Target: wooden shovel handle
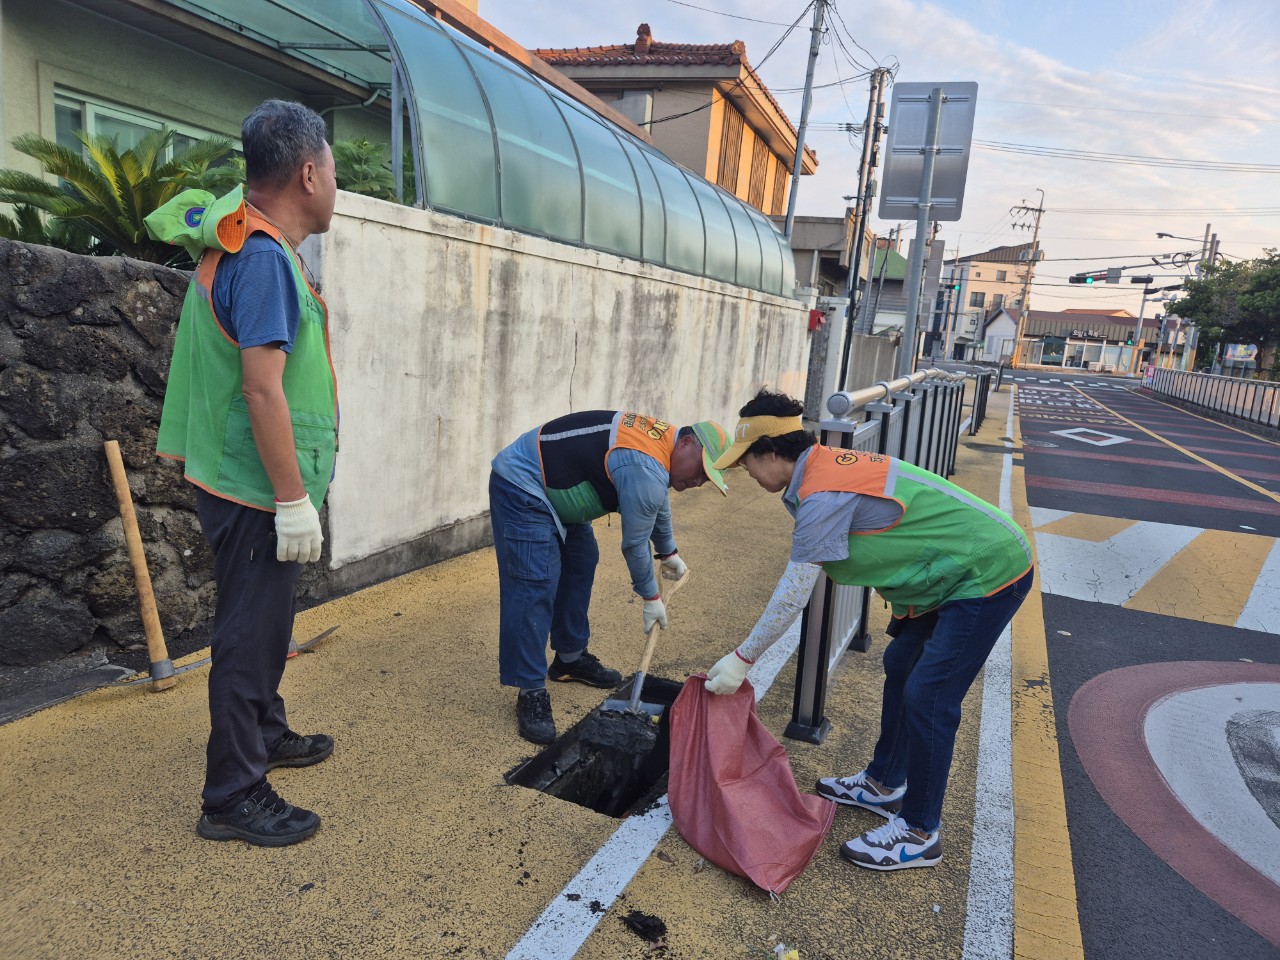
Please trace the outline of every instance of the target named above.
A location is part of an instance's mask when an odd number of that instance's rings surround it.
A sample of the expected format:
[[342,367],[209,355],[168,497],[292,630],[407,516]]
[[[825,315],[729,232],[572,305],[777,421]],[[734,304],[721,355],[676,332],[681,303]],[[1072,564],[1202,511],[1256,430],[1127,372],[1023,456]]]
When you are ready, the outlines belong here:
[[[651,658],[655,647],[658,634],[662,626],[656,620],[647,631],[648,638],[638,671],[641,674],[647,674]],[[689,578],[689,572],[686,568],[685,574],[668,588],[665,596],[660,597],[665,604],[669,602],[674,596],[685,584]],[[661,578],[659,574],[659,585],[661,589]]]

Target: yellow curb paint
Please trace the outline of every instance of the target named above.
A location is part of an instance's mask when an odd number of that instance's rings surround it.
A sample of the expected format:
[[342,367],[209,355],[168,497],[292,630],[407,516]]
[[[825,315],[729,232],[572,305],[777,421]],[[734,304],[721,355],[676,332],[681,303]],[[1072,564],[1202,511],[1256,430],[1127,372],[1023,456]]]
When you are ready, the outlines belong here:
[[1092,542],[1103,542],[1133,526],[1137,521],[1128,519],[1076,513],[1036,528],[1037,532],[1064,536]]
[[1205,530],[1180,551],[1133,596],[1122,605],[1127,608],[1198,621],[1234,626],[1250,597],[1263,567],[1276,541],[1269,537],[1216,530]]
[[[1012,624],[1012,713],[1014,817],[1014,958],[1029,960],[1083,960],[1083,951],[1048,663],[1038,566],[1035,584]],[[1014,413],[1014,463],[1011,490],[1014,518],[1027,533],[1034,551],[1034,539],[1026,494],[1025,470],[1018,462],[1022,452],[1020,420]]]
[[[1117,413],[1093,397],[1089,398],[1120,420],[1147,434],[1188,457],[1206,466],[1246,487],[1262,494],[1280,504],[1280,495],[1252,482],[1189,450],[1153,431]],[[1083,396],[1087,396],[1076,387],[1072,387]]]

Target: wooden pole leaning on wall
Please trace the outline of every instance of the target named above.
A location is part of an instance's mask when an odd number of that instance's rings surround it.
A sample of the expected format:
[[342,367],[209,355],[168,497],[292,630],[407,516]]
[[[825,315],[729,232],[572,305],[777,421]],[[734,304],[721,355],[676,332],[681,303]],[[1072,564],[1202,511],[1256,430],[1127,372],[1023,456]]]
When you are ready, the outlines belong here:
[[118,441],[108,440],[103,444],[121,514],[126,545],[134,573],[141,617],[146,637],[149,657],[152,690],[158,692],[176,685],[175,671],[169,656],[158,614],[149,572]]

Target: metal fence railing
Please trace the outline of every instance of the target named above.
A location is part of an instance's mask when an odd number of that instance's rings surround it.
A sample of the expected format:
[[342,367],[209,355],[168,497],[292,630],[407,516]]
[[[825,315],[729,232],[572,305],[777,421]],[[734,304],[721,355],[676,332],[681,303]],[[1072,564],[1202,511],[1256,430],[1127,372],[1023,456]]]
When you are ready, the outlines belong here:
[[1280,430],[1280,383],[1220,376],[1209,374],[1161,368],[1154,371],[1150,387],[1153,392],[1251,423]]
[[[953,472],[965,410],[965,376],[931,369],[861,390],[834,394],[826,404],[833,416],[820,422],[819,442],[827,446],[862,452],[886,454],[946,476]],[[785,731],[787,737],[819,744],[831,727],[824,713],[828,674],[849,647],[865,652],[871,643],[867,625],[871,590],[863,587],[837,584],[821,575],[802,617],[792,718]],[[968,433],[975,433],[986,412],[986,395],[992,384],[992,372],[984,371],[972,376],[975,394],[969,409]]]

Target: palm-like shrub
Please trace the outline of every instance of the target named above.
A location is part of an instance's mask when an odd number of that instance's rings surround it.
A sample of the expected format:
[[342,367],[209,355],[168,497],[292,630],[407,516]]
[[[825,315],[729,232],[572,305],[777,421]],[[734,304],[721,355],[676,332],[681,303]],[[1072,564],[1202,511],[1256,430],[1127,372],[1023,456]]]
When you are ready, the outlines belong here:
[[93,254],[98,246],[97,241],[79,226],[54,218],[45,218],[40,209],[28,204],[22,204],[13,208],[12,216],[0,214],[0,238],[15,240],[30,244],[50,246],[81,254]]
[[391,170],[383,155],[385,145],[360,138],[335,141],[332,146],[337,184],[341,189],[386,200],[395,200],[394,178]]
[[[182,190],[194,187],[213,189],[237,174],[211,165],[231,153],[232,141],[218,137],[203,139],[170,161],[162,158],[175,134],[168,129],[149,133],[134,147],[120,152],[112,138],[76,135],[85,146],[88,157],[45,138],[28,134],[13,139],[14,149],[37,160],[45,172],[61,179],[56,183],[22,171],[0,169],[0,202],[38,209],[51,218],[45,233],[71,228],[81,230],[96,242],[95,253],[123,255],[159,263],[189,264],[185,250],[149,238],[143,219]],[[18,227],[17,219],[5,218]]]

